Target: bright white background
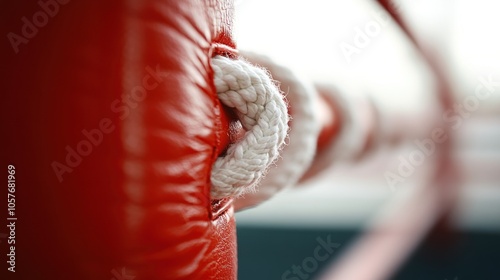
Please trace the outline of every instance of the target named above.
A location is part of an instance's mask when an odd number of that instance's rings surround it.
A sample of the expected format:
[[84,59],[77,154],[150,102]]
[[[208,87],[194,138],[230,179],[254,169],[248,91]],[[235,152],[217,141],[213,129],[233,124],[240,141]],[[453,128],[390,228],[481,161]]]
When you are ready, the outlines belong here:
[[[435,112],[434,85],[432,77],[416,52],[393,23],[381,24],[381,31],[347,60],[340,46],[343,42],[354,46],[357,27],[363,30],[383,14],[375,2],[358,0],[345,1],[310,0],[304,1],[268,0],[236,1],[235,34],[239,48],[266,54],[278,63],[286,65],[313,81],[330,83],[351,95],[372,95],[382,110],[409,112]],[[237,214],[238,224],[296,225],[301,226],[359,226],[369,220],[388,201],[421,183],[426,171],[425,167],[407,184],[392,192],[382,175],[405,149],[411,149],[411,145],[391,152],[394,158],[388,158],[387,151],[374,155],[365,162],[354,166],[338,163],[316,180],[301,188],[285,192],[259,207]],[[473,94],[479,76],[494,74],[500,82],[500,2],[492,0],[452,0],[434,1],[430,0],[410,1],[400,1],[399,11],[405,15],[427,47],[434,49],[453,81],[458,103],[467,95]],[[500,115],[500,87],[457,132],[459,139],[457,158],[461,163],[466,178],[457,212],[457,223],[462,226],[487,229],[500,229],[500,118],[484,118],[488,115]]]

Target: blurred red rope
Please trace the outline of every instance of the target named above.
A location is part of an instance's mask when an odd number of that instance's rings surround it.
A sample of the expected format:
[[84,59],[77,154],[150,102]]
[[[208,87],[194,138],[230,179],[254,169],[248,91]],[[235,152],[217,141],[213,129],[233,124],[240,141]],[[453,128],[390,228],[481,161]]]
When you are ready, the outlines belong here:
[[[347,279],[366,280],[384,280],[392,276],[410,255],[416,247],[430,232],[435,233],[450,234],[449,214],[455,203],[459,185],[457,168],[452,161],[453,148],[454,144],[450,126],[441,119],[442,127],[449,139],[436,148],[437,163],[432,178],[428,184],[410,197],[396,201],[391,213],[381,216],[373,225],[368,232],[364,234],[342,258],[323,274],[322,280],[343,280]],[[451,85],[443,66],[436,58],[431,48],[427,48],[419,41],[390,0],[378,0],[379,4],[386,10],[421,55],[436,79],[437,87],[437,98],[443,112],[453,109],[454,97]]]

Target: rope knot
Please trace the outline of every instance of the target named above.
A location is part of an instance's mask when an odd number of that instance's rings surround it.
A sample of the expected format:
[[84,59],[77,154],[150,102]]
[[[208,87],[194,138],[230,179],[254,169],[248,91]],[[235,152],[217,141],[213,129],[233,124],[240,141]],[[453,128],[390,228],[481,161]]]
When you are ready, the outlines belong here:
[[279,90],[266,71],[243,60],[236,60],[216,55],[211,62],[214,73],[214,81],[218,97],[224,105],[235,109],[239,119],[246,132],[243,138],[229,147],[226,156],[218,158],[214,164],[211,175],[211,197],[217,199],[233,196],[238,196],[253,190],[266,173],[272,163],[278,159],[280,151],[284,145],[288,130],[288,117],[287,106]]

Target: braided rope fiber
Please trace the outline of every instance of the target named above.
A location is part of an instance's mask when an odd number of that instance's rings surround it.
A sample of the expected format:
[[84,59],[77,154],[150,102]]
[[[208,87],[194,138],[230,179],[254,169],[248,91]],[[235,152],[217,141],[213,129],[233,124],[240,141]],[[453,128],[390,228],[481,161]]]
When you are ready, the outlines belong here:
[[280,88],[286,93],[286,97],[290,110],[291,119],[288,139],[287,144],[281,152],[275,168],[271,168],[263,180],[259,183],[259,188],[257,192],[249,193],[239,198],[234,202],[235,208],[238,211],[242,209],[255,206],[269,199],[284,189],[296,185],[300,179],[309,168],[316,152],[317,142],[321,127],[319,116],[315,111],[319,106],[319,97],[312,83],[293,70],[277,63],[267,56],[251,52],[239,52],[250,61],[264,67],[269,70],[275,80],[280,81]]
[[211,198],[218,199],[229,197],[236,197],[254,190],[258,183],[265,175],[270,166],[278,159],[280,151],[284,145],[288,130],[288,118],[287,106],[281,93],[266,71],[241,59],[232,59],[221,56],[215,56],[211,62],[214,73],[214,82],[218,96],[223,104],[235,110],[240,121],[246,132],[243,138],[229,147],[225,156],[217,159],[213,166],[211,176]]

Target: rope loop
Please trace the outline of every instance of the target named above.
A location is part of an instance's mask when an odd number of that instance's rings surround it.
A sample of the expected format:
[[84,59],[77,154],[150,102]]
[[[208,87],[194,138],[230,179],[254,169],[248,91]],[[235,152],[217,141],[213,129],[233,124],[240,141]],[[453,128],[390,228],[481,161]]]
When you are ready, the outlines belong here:
[[284,146],[287,135],[289,118],[286,103],[280,91],[266,71],[241,59],[232,59],[221,56],[215,56],[211,62],[214,73],[214,81],[218,97],[224,105],[235,109],[239,119],[246,132],[243,138],[229,147],[226,155],[217,159],[213,166],[211,176],[211,196],[215,199],[240,196],[245,193],[251,192],[265,175],[270,166],[278,159],[280,151]]

